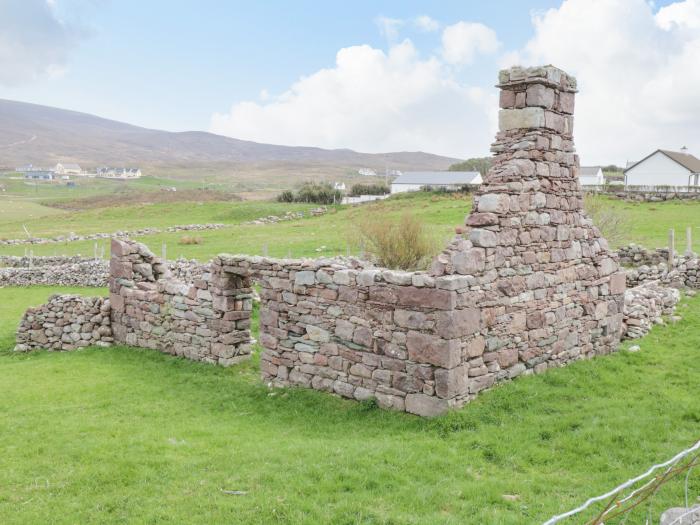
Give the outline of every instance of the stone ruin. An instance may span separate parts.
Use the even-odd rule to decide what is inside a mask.
[[[366,262],[336,259],[290,260],[261,257],[219,255],[198,278],[186,279],[169,276],[165,265],[141,244],[113,239],[110,278],[111,334],[115,342],[152,348],[194,359],[227,365],[248,357],[253,349],[249,333],[254,283],[261,287],[260,321],[261,367],[263,380],[276,386],[298,385],[357,399],[375,398],[380,406],[430,417],[463,404],[495,383],[615,350],[622,333],[625,278],[616,256],[583,210],[583,198],[578,179],[579,164],[572,138],[576,80],[553,66],[524,69],[516,68],[500,72],[500,130],[493,145],[494,163],[477,194],[465,228],[434,261],[428,272],[403,272],[377,268]],[[41,322],[26,323],[23,330],[41,332]],[[38,347],[26,336],[21,349]]]

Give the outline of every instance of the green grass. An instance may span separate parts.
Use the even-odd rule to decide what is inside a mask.
[[[330,523],[349,524],[498,523],[538,523],[612,487],[691,444],[700,435],[700,399],[697,395],[700,299],[694,299],[679,309],[685,318],[677,324],[656,329],[641,342],[642,352],[623,352],[520,379],[480,395],[474,403],[444,417],[429,421],[299,388],[271,392],[259,381],[257,360],[227,369],[178,359],[152,351],[121,347],[61,353],[38,352],[19,355],[9,352],[14,328],[26,305],[44,302],[50,288],[0,289],[0,405],[0,523]],[[661,509],[682,504],[681,483],[672,483],[652,501],[656,518]],[[692,497],[700,490],[698,476],[692,476],[690,490]],[[645,506],[627,522],[643,523]],[[224,495],[221,489],[247,491],[243,496]],[[503,495],[517,495],[513,502]]]
[[[33,212],[18,208],[0,212],[0,238],[21,238],[25,236],[23,225],[35,236],[50,236],[138,229],[147,226],[163,228],[171,225],[195,223],[220,222],[231,226],[221,230],[196,233],[203,241],[201,245],[183,246],[177,244],[183,233],[151,235],[139,238],[159,254],[163,243],[167,244],[167,255],[171,258],[182,256],[205,261],[220,253],[268,254],[273,256],[311,257],[361,252],[357,233],[358,221],[368,213],[377,212],[389,217],[408,212],[415,214],[430,227],[439,241],[445,241],[453,235],[454,227],[462,224],[471,207],[471,197],[461,198],[420,193],[393,197],[388,200],[357,207],[331,207],[331,212],[321,217],[264,225],[242,225],[247,221],[269,215],[283,215],[286,211],[311,209],[313,205],[279,203],[262,201],[183,203],[167,203],[94,209],[77,212],[62,212],[33,203],[38,210]],[[635,242],[650,248],[666,246],[669,228],[676,228],[677,250],[685,250],[685,227],[692,226],[694,234],[694,249],[700,252],[700,202],[629,203],[608,198],[608,205],[615,208],[627,218],[624,242]],[[73,254],[93,254],[94,241],[69,243],[10,247],[0,245],[0,254],[20,255],[30,248],[36,255]],[[43,217],[26,217],[27,212],[40,216],[42,208],[52,215]],[[108,247],[107,240],[97,243]],[[21,201],[18,205],[25,206],[29,202]],[[4,220],[2,213],[8,213]]]

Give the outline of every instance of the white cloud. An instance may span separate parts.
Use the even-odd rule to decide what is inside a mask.
[[[65,22],[59,19],[54,9],[54,2],[50,0],[0,0],[0,85],[17,85],[43,77],[60,75],[65,69],[68,52],[78,38],[78,31]]]
[[[293,145],[312,145],[329,148],[348,148],[369,152],[419,150],[456,156],[483,155],[493,137],[493,114],[497,103],[495,92],[460,84],[452,75],[450,67],[436,57],[422,58],[408,39],[384,52],[366,45],[343,48],[337,53],[335,66],[318,71],[297,81],[284,93],[265,102],[246,101],[234,104],[229,113],[213,115],[210,128],[213,132],[253,141]]]
[[[380,30],[380,33],[391,43],[396,42],[399,35],[399,28],[404,25],[405,21],[401,19],[390,18],[382,16],[378,16],[375,21]]]
[[[700,81],[700,0],[679,1],[655,12],[645,0],[567,0],[558,8],[549,10],[534,17],[535,36],[523,49],[509,57],[530,65],[552,63],[576,75],[579,82],[576,113],[575,138],[583,163],[623,163],[627,160],[636,160],[658,148],[678,149],[686,143],[694,154],[700,154],[700,98],[696,95]]]
[[[425,15],[417,16],[413,21],[414,25],[421,31],[426,32],[430,32],[437,31],[440,26],[439,22],[438,22],[429,16]]]
[[[467,22],[461,21],[453,25],[447,26],[444,30],[442,36],[442,53],[443,57],[448,63],[455,64],[470,64],[478,53],[487,54],[495,53],[500,46],[498,39],[494,30],[480,23]]]

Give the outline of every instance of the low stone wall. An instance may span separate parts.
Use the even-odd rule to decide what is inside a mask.
[[[23,257],[1,256],[0,261],[0,288],[10,286],[32,286],[36,285],[59,286],[104,287],[108,285],[109,277],[109,262],[100,259],[86,258],[77,256],[69,257],[58,256],[36,257]],[[184,281],[194,281],[209,271],[208,265],[199,263],[195,260],[178,259],[166,263],[171,276]]]
[[[643,265],[656,265],[662,263],[668,262],[668,248],[658,248],[653,250],[647,249],[642,246],[632,243],[617,250],[621,265],[626,266],[635,267]]]
[[[654,324],[663,324],[663,316],[672,315],[680,298],[680,293],[678,289],[660,285],[658,282],[649,282],[633,288],[628,288],[625,293],[623,329],[623,338],[632,339],[642,337],[650,331]]]
[[[106,286],[109,273],[109,267],[107,262],[99,259],[63,258],[51,257],[46,261],[34,256],[31,260],[31,266],[14,266],[4,268],[0,267],[0,288],[10,286],[32,286],[36,285],[67,286],[100,287]],[[30,258],[20,258],[15,264],[29,263]]]
[[[144,244],[113,239],[110,266],[110,298],[112,309],[112,327],[116,341],[130,345],[154,349],[195,360],[230,365],[249,357],[251,350],[249,327],[252,304],[251,290],[242,288],[237,284],[240,278],[219,272],[202,272],[191,281],[174,278],[170,273],[168,265],[152,254]]]
[[[16,351],[27,351],[40,348],[51,350],[72,350],[93,345],[108,346],[113,342],[110,318],[110,304],[108,299],[101,297],[84,297],[76,295],[53,295],[45,305],[28,309],[23,316],[16,334]]]
[[[210,224],[202,224],[176,225],[163,229],[152,227],[129,231],[119,231],[112,233],[99,233],[80,235],[74,233],[48,238],[40,238],[0,239],[0,245],[48,244],[90,240],[98,240],[116,238],[124,238],[163,233],[167,233],[210,230],[224,229],[227,225],[219,223],[212,223]]]

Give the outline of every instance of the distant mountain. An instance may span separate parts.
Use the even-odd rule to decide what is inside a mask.
[[[385,167],[392,169],[443,170],[460,160],[421,152],[401,152],[381,154],[360,153],[347,149],[330,150],[312,147],[292,147],[251,142],[199,131],[173,132],[148,129],[83,113],[27,103],[0,99],[0,167],[10,167],[30,163],[37,165],[50,165],[59,162],[73,162],[88,167],[103,165],[125,166],[132,165],[157,167],[160,173],[167,166],[198,168],[207,165],[260,165],[287,166],[292,170],[307,166],[309,172],[317,171],[319,166],[347,169],[351,168],[370,167],[382,174]]]

